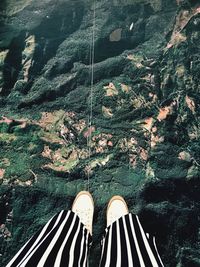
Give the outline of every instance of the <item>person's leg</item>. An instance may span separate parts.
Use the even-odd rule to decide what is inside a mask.
[[[154,237],[151,237],[145,233],[137,215],[132,214],[128,212],[128,209],[123,198],[117,197],[115,199],[110,201],[107,211],[107,226],[102,242],[102,253],[101,258],[100,267],[153,267],[159,267],[163,265],[157,250]]]
[[[83,267],[87,266],[87,260],[89,247],[91,243],[91,233],[92,226],[91,226],[94,208],[93,202],[90,195],[86,192],[81,192],[75,200],[71,211],[63,210],[50,219],[47,224],[30,239],[6,266],[7,267],[54,267],[71,266],[76,267],[77,266]],[[83,213],[83,206],[84,204],[85,213]]]

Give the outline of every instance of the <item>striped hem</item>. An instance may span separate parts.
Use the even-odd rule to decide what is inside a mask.
[[[155,241],[155,237],[149,236],[145,233],[137,215],[136,215],[130,213],[124,216],[123,216],[106,228],[104,236],[102,242],[102,250],[101,259],[99,267],[136,267],[162,267],[164,266],[159,255],[156,245]]]
[[[14,257],[5,267],[62,267],[67,266],[69,267],[80,266],[86,267],[87,265],[88,267],[87,252],[91,244],[92,239],[90,233],[80,221],[79,217],[75,213],[71,211],[63,210],[57,214],[49,220],[47,224],[32,237],[21,249]]]

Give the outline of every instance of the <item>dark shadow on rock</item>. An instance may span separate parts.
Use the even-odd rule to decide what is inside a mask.
[[[34,29],[31,33],[35,35],[36,39],[36,47],[35,52],[33,58],[34,63],[30,70],[30,76],[34,76],[40,73],[41,70],[50,58],[54,57],[60,44],[71,34],[79,28],[82,22],[85,7],[83,1],[77,1],[73,2],[68,2],[59,4],[59,1],[55,6],[53,12],[45,17],[44,17],[39,26]]]
[[[180,261],[180,257],[177,253],[181,248],[186,247],[191,243],[194,245],[191,250],[193,254],[197,253],[199,233],[199,221],[200,207],[199,203],[200,199],[200,181],[197,179],[191,181],[170,179],[165,181],[152,182],[146,185],[144,189],[139,195],[139,199],[143,201],[142,207],[139,213],[140,218],[144,225],[147,232],[154,233],[157,238],[158,247],[163,257],[163,261],[167,264],[164,266],[174,266]],[[170,265],[167,265],[170,257]],[[189,261],[189,258],[184,260],[185,262]],[[191,266],[184,263],[184,266]],[[195,248],[196,243],[196,250]]]
[[[19,73],[22,67],[22,52],[24,48],[24,44],[25,34],[24,32],[21,32],[18,37],[14,38],[11,43],[9,47],[9,51],[6,57],[4,62],[3,73],[3,86],[1,94],[7,96],[10,92],[18,78]]]

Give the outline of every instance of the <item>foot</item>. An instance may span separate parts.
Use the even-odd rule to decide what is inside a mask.
[[[92,196],[88,191],[81,191],[76,197],[73,203],[72,207],[72,211],[77,214],[80,219],[81,222],[83,223],[87,230],[89,230],[89,231],[92,236],[92,226],[94,210],[94,204]]]
[[[129,213],[129,211],[126,203],[123,197],[119,196],[113,196],[110,200],[108,204],[107,211],[107,227],[113,223],[113,222],[117,220],[121,217]]]

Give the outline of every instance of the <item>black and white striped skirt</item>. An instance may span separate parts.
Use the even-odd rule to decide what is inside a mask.
[[[92,237],[88,231],[80,221],[78,216],[74,212],[63,210],[48,221],[48,223],[29,240],[6,266],[7,267],[84,267],[88,266],[88,254],[92,241]],[[145,233],[137,216],[129,213],[118,220],[106,228],[102,241],[102,252],[99,267],[157,267],[164,266],[159,256],[154,237],[151,237]]]

